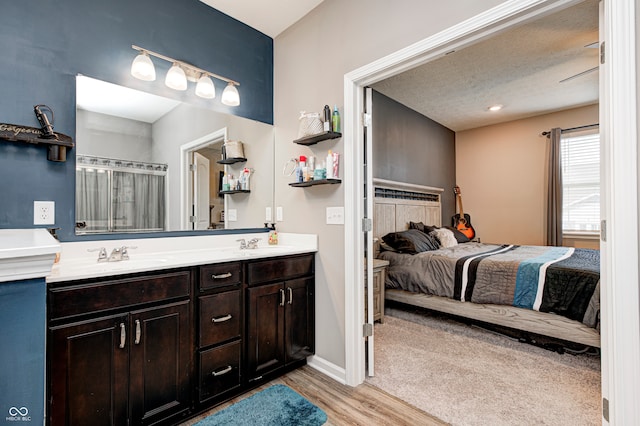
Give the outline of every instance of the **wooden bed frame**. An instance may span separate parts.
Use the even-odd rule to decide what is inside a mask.
[[[462,302],[447,298],[392,289],[385,289],[385,299],[449,314],[499,326],[593,347],[600,347],[600,335],[598,331],[580,322],[558,315],[505,305],[481,304]],[[422,222],[427,225],[442,226],[441,207],[441,195],[444,189],[373,178],[375,196],[374,201],[373,236],[376,242],[375,254],[379,253],[377,241],[390,232],[395,232],[408,229],[409,221]]]

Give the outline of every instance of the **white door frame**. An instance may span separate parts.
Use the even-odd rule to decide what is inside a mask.
[[[603,355],[603,397],[609,398],[609,420],[615,424],[630,424],[640,417],[640,410],[635,407],[635,399],[640,393],[640,329],[638,290],[638,234],[636,118],[635,17],[634,2],[622,0],[605,0],[605,20],[608,60],[603,66],[607,83],[604,103],[607,110],[601,123],[601,136],[611,149],[611,159],[605,166],[606,181],[605,196],[608,241],[603,246],[603,282],[610,287],[603,292]],[[344,135],[345,175],[343,181],[345,204],[355,208],[345,210],[345,283],[360,283],[360,285],[345,285],[345,383],[354,386],[363,383],[365,376],[362,328],[364,271],[361,266],[364,250],[361,226],[364,179],[361,166],[364,160],[362,144],[364,137],[362,121],[364,87],[442,56],[449,51],[460,48],[518,23],[543,16],[579,2],[575,0],[509,0],[470,19],[346,74],[344,78]]]
[[[190,152],[201,148],[218,141],[227,141],[227,127],[224,127],[180,146],[180,178],[181,176],[180,193],[181,206],[180,209],[180,222],[182,231],[190,229],[190,225],[189,218],[190,214],[187,207],[190,203],[190,185],[191,175],[189,167],[191,161]],[[225,196],[224,204],[225,211],[227,201]],[[227,227],[225,217],[225,228]]]

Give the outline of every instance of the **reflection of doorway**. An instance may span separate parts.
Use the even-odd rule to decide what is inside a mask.
[[[226,128],[224,128],[181,146],[181,223],[184,230],[220,229],[225,227],[223,216],[225,201],[223,197],[219,197],[218,192],[221,177],[224,172],[224,166],[216,162],[221,158],[222,145],[226,139]]]

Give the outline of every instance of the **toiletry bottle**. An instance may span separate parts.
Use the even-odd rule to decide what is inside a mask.
[[[333,175],[333,157],[331,149],[330,151],[329,149],[328,154],[326,160],[326,178],[331,180],[334,176]]]
[[[332,167],[333,165],[332,177],[336,179],[339,179],[339,153],[335,152],[332,155]]]
[[[332,117],[332,130],[335,132],[340,132],[340,117],[337,105],[335,105]]]
[[[326,132],[331,131],[332,126],[331,111],[329,106],[325,104],[324,109],[324,115],[323,130]]]
[[[312,181],[313,179],[313,175],[315,168],[315,164],[316,164],[315,160],[315,156],[309,156],[307,159],[307,175],[305,179],[305,181]]]
[[[304,182],[304,177],[307,172],[306,167],[306,157],[302,154],[299,158],[299,172],[297,177],[297,181],[300,182]]]

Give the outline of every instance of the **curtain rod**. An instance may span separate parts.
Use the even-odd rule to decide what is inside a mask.
[[[565,129],[561,129],[561,132],[566,132],[584,129],[595,127],[599,127],[599,123],[594,123],[596,124],[593,124],[581,126],[570,128]],[[548,136],[550,135],[550,131],[541,132],[543,136]]]

